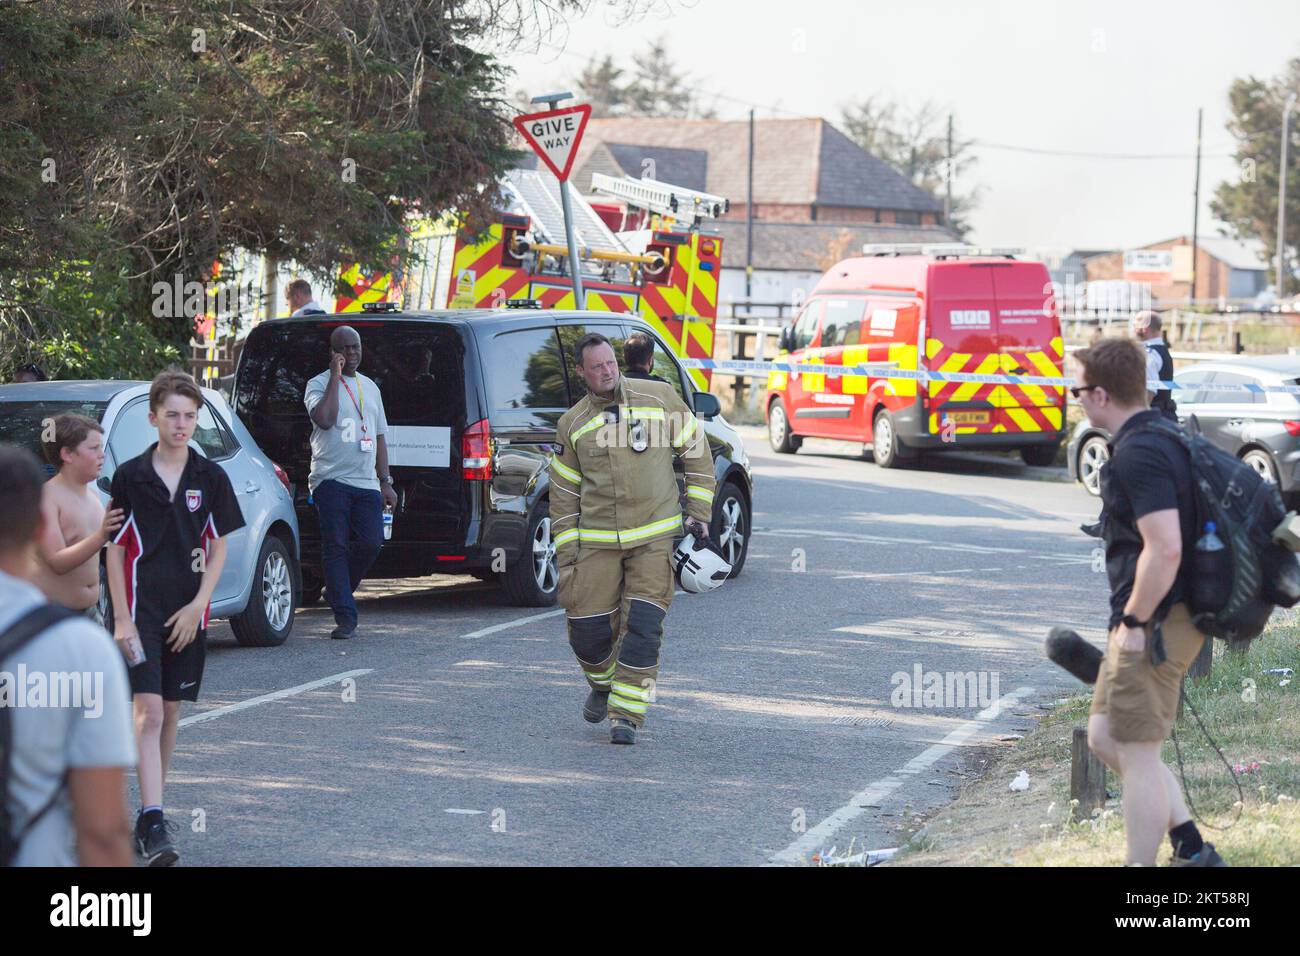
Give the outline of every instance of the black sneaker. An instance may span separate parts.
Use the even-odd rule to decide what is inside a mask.
[[[1226,863],[1220,856],[1212,843],[1204,842],[1200,851],[1190,858],[1185,858],[1175,855],[1170,862],[1170,867],[1228,867]]]
[[[615,717],[610,719],[611,733],[611,744],[631,745],[635,743],[636,726],[630,721],[622,718]]]
[[[173,845],[170,836],[175,827],[160,814],[156,814],[148,821],[142,820],[137,823],[135,838],[137,852],[149,867],[171,866],[179,860],[179,854]]]
[[[607,717],[609,692],[592,689],[587,697],[582,710],[582,715],[585,720],[591,723],[598,723]]]
[[[331,632],[330,637],[333,639],[350,639],[355,633],[357,626],[355,622],[348,624],[338,624]]]

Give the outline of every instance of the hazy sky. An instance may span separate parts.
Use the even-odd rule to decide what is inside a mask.
[[[609,53],[626,66],[648,40],[660,36],[722,118],[744,118],[753,103],[761,116],[819,115],[838,123],[842,105],[878,94],[913,106],[928,99],[955,113],[959,135],[1018,148],[1096,153],[1176,154],[1176,158],[1116,159],[1042,155],[981,146],[970,178],[983,187],[982,201],[973,217],[975,241],[1041,248],[1109,248],[1141,245],[1191,231],[1196,109],[1204,107],[1201,233],[1216,232],[1207,204],[1217,182],[1237,175],[1227,121],[1227,87],[1238,76],[1272,77],[1300,52],[1300,2],[1139,0],[1065,3],[1054,0],[896,0],[892,2],[660,0],[656,11],[633,22],[613,23],[607,4],[595,0],[590,12],[535,53],[512,53],[504,58],[518,72],[510,85],[534,94],[567,87],[588,56]]]

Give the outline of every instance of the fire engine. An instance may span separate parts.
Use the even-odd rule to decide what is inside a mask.
[[[592,177],[592,192],[606,199],[595,207],[576,194],[571,203],[586,310],[637,314],[661,335],[679,357],[711,358],[723,240],[702,230],[707,222],[721,217],[728,209],[727,199],[653,180],[596,174]],[[500,182],[504,213],[480,238],[457,236],[447,297],[450,308],[500,308],[515,300],[531,300],[542,308],[575,309],[572,265],[568,259],[558,182],[546,171],[515,169]],[[708,372],[690,369],[699,387],[708,390]]]

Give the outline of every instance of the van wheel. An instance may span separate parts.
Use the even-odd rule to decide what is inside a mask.
[[[732,568],[728,579],[736,578],[743,568],[747,555],[751,523],[751,509],[744,494],[735,483],[726,480],[716,498],[710,531],[710,535]]]
[[[876,465],[885,469],[900,467],[903,459],[902,447],[899,441],[892,417],[888,412],[882,410],[876,414],[873,423],[873,440],[872,447],[873,459]]]
[[[775,452],[785,454],[795,453],[801,447],[802,438],[791,433],[788,419],[781,401],[777,399],[770,405],[768,413],[768,428],[770,445]]]
[[[263,542],[257,561],[254,580],[247,607],[243,612],[229,619],[236,641],[242,646],[266,647],[283,645],[292,630],[295,609],[294,602],[292,559],[284,543],[274,535],[268,535]]]
[[[552,536],[548,502],[544,499],[539,502],[529,523],[527,543],[520,558],[501,575],[503,591],[509,603],[515,606],[544,607],[555,605],[557,596],[558,573]]]
[[[1037,467],[1045,467],[1054,464],[1061,444],[1057,442],[1049,445],[1043,445],[1025,446],[1020,449],[1020,453],[1025,464]]]

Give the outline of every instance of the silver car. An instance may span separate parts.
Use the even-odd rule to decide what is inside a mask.
[[[1300,382],[1300,356],[1278,355],[1245,357],[1204,362],[1175,373],[1174,379],[1182,388],[1174,393],[1179,421],[1186,423],[1194,417],[1202,433],[1215,445],[1243,459],[1266,480],[1275,483],[1290,504],[1300,495],[1300,395],[1288,393],[1215,389],[1214,385],[1255,386],[1297,386]],[[1109,457],[1109,434],[1084,420],[1073,431],[1067,460],[1071,477],[1082,482],[1090,493],[1099,495],[1099,469]]]
[[[218,392],[203,388],[205,401],[191,445],[206,457],[220,464],[230,479],[245,520],[245,526],[230,535],[226,562],[211,603],[212,618],[229,618],[236,640],[245,646],[274,646],[284,643],[291,631],[301,585],[299,565],[299,529],[285,473],[267,458]],[[40,442],[43,421],[66,412],[76,412],[101,423],[107,437],[103,474],[97,484],[106,505],[112,475],[120,464],[144,452],[157,438],[156,429],[147,422],[149,383],[124,381],[60,381],[0,386],[0,440],[27,447],[43,459]],[[107,587],[103,587],[101,601],[107,605]]]

